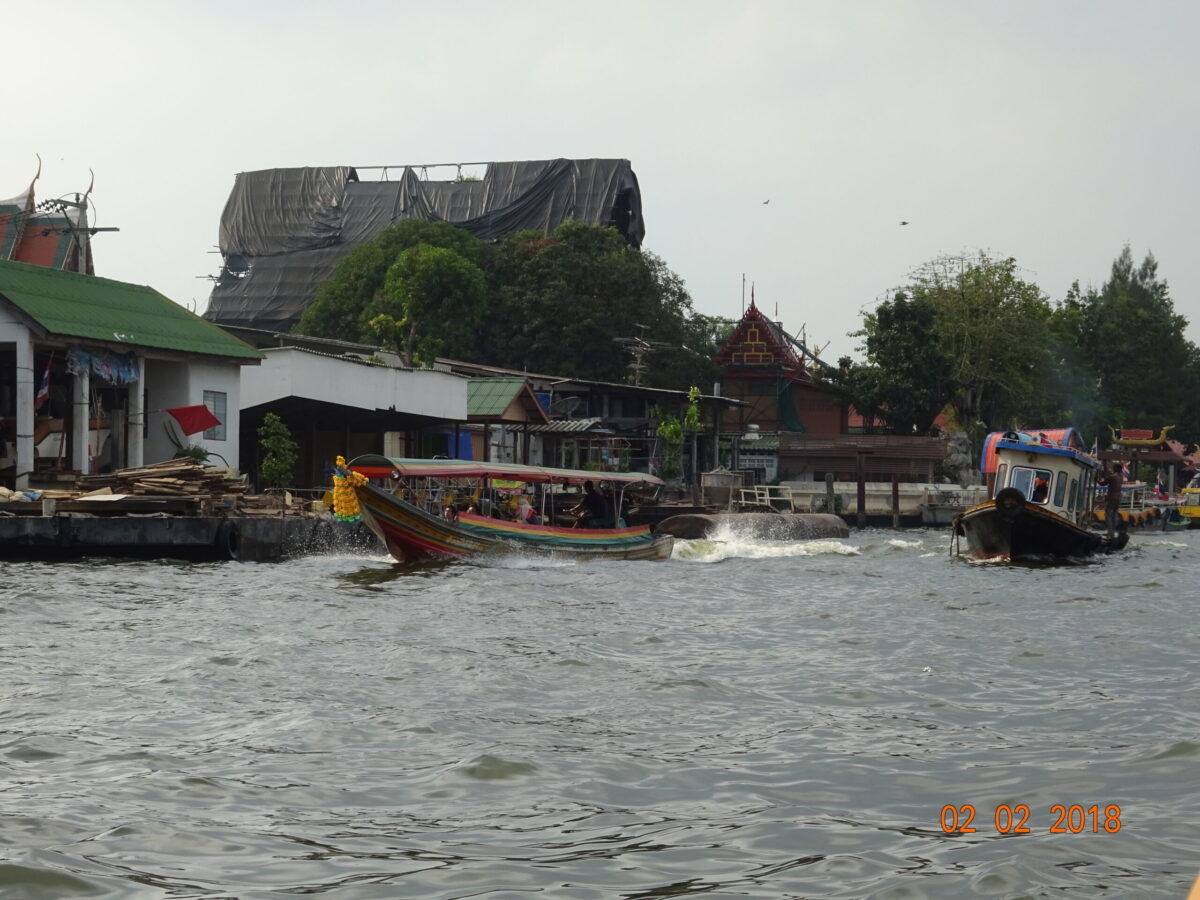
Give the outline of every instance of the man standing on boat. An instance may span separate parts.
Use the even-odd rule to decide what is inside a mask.
[[[1101,484],[1107,486],[1108,491],[1105,504],[1105,521],[1108,538],[1115,538],[1117,531],[1117,524],[1119,520],[1119,510],[1121,499],[1122,488],[1124,481],[1121,472],[1121,462],[1114,462],[1110,473],[1100,480]]]

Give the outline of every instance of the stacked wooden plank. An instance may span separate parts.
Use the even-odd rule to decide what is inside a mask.
[[[82,476],[79,480],[79,488],[86,492],[107,488],[118,494],[203,500],[235,500],[246,492],[245,484],[241,476],[233,476],[224,468],[208,467],[189,459],[173,459],[158,463],[96,475]]]
[[[300,505],[292,503],[290,494],[261,494],[257,495],[245,495],[238,498],[237,507],[237,515],[248,516],[268,516],[293,515],[303,513]]]

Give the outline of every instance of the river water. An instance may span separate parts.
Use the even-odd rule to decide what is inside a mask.
[[[1182,898],[1200,870],[1200,709],[1196,534],[1137,534],[1124,554],[1085,565],[1045,568],[973,564],[948,557],[949,532],[868,530],[848,539],[787,544],[737,539],[679,543],[670,562],[547,564],[517,557],[499,563],[401,567],[382,557],[320,556],[279,564],[136,562],[0,565],[0,899],[87,897],[328,898],[650,898],[675,896],[849,898]]]

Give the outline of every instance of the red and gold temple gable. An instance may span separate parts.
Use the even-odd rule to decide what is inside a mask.
[[[806,371],[803,362],[778,324],[768,319],[752,301],[749,307],[716,357],[718,364],[723,367],[738,369],[745,367],[769,367],[778,366],[798,374]]]

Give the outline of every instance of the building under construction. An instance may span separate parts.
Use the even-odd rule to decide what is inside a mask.
[[[548,234],[567,220],[614,227],[634,246],[640,246],[644,233],[639,185],[628,159],[551,160],[382,167],[311,167],[263,170],[238,174],[221,218],[219,248],[224,260],[204,316],[218,323],[286,332],[296,321],[347,252],[376,238],[387,226],[406,219],[448,222],[489,241],[513,232],[532,229]],[[428,178],[429,169],[455,172],[448,181]],[[463,177],[463,167],[485,167],[481,177]],[[373,179],[360,178],[360,172],[371,172]]]

